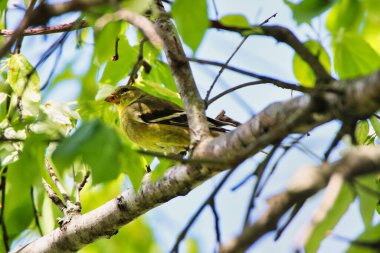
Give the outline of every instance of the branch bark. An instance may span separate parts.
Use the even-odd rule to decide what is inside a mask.
[[[155,21],[157,30],[164,42],[164,51],[167,59],[179,92],[184,103],[188,119],[192,144],[194,144],[210,136],[207,120],[205,114],[205,105],[197,89],[193,75],[185,54],[181,43],[174,26],[170,19],[169,15],[165,11],[163,6],[160,0],[156,0],[155,2],[158,9],[158,17]]]
[[[346,117],[366,118],[373,114],[380,106],[380,71],[369,76],[353,80],[339,81],[330,84],[337,92],[323,92],[313,95],[305,95],[283,102],[275,103],[269,106],[253,118],[235,130],[213,140],[201,143],[197,147],[199,154],[208,159],[224,160],[230,164],[237,165],[252,155],[258,152],[265,147],[294,132],[304,132],[309,131],[315,127],[333,119],[342,119]],[[227,167],[207,166],[193,164],[187,165],[175,166],[168,171],[163,178],[152,184],[147,176],[141,187],[141,191],[135,192],[131,189],[125,191],[118,197],[98,208],[86,214],[74,216],[71,221],[62,227],[26,246],[18,252],[73,252],[99,238],[112,236],[118,229],[149,210],[177,196],[184,195],[201,183]],[[279,198],[282,208],[278,215],[288,209],[292,199],[287,194]],[[357,174],[349,173],[350,177],[361,173],[356,169]]]
[[[340,176],[347,180],[350,180],[355,177],[362,175],[379,172],[380,170],[380,148],[375,146],[366,146],[359,148],[353,149],[340,160],[330,165],[324,164],[317,168],[315,167],[302,169],[290,185],[287,190],[272,197],[267,201],[268,207],[266,212],[253,224],[245,228],[241,234],[220,247],[220,253],[236,253],[243,252],[259,239],[265,234],[276,229],[278,220],[295,204],[305,200],[326,186],[332,176]]]
[[[45,27],[33,28],[29,29],[25,29],[22,34],[24,36],[43,35],[55,33],[59,33],[77,30],[89,27],[89,25],[87,21],[82,21],[80,22],[71,22],[66,24],[62,24]],[[14,34],[16,30],[8,29],[1,29],[0,31],[0,35],[9,36],[10,36]]]

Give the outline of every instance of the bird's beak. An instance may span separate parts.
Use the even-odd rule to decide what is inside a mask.
[[[106,102],[117,104],[120,103],[120,100],[118,96],[116,95],[112,94],[107,97],[105,99]]]

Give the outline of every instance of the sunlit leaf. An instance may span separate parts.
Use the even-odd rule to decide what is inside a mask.
[[[92,176],[94,184],[111,180],[115,178],[119,175],[120,167],[120,161],[119,157],[122,146],[120,139],[116,132],[111,128],[104,125],[100,120],[95,120],[83,124],[74,134],[60,143],[52,155],[53,163],[61,170],[68,168],[75,161],[79,159],[90,166],[92,170]]]
[[[161,61],[155,61],[150,72],[146,74],[143,70],[142,75],[141,74],[143,80],[148,80],[158,84],[164,85],[167,88],[174,92],[177,92],[177,87],[169,67],[167,64]]]
[[[206,0],[176,0],[172,5],[172,11],[171,13],[178,27],[178,30],[182,37],[185,43],[195,52],[199,46],[203,38],[204,34],[209,26],[209,23],[207,11],[207,4]]]
[[[94,56],[95,60],[99,63],[102,63],[107,62],[112,60],[112,57],[115,53],[115,42],[118,37],[119,33],[121,29],[121,22],[111,22],[104,26],[101,30],[95,30],[95,43]]]
[[[298,1],[298,4],[292,3],[295,1],[284,0],[284,1],[291,9],[293,13],[293,18],[297,23],[299,25],[303,23],[310,23],[313,18],[318,16],[320,15],[331,7],[336,1],[336,0],[325,1],[317,0],[308,0]]]
[[[369,131],[369,125],[367,121],[368,120],[362,120],[357,123],[355,131],[355,136],[358,143],[359,145],[364,144],[367,138]]]
[[[130,46],[128,41],[125,37],[121,37],[119,41],[119,59],[116,61],[112,61],[110,58],[107,63],[100,81],[102,83],[112,84],[115,85],[121,80],[129,75],[132,68],[137,61],[137,52],[134,48]]]
[[[23,116],[36,116],[38,113],[39,106],[41,99],[38,74],[34,68],[27,60],[23,55],[19,54],[15,54],[10,57],[9,63],[9,69],[7,82],[8,82],[14,91],[17,96],[21,98],[22,112]]]
[[[178,93],[172,91],[157,83],[148,80],[138,79],[140,80],[136,80],[136,86],[140,88],[150,94],[170,101],[179,105],[183,107],[183,103]]]
[[[293,70],[296,77],[302,86],[309,87],[314,87],[316,80],[315,75],[309,64],[304,61],[298,54],[295,54],[293,60]],[[313,40],[309,40],[303,44],[310,50],[310,52],[314,55],[318,56],[318,59],[329,74],[330,73],[331,67],[330,59],[326,51],[318,41]]]
[[[372,73],[380,68],[380,56],[372,48],[368,43],[359,36],[351,33],[345,32],[341,32],[334,38],[333,42],[334,62],[334,67],[339,76],[344,79],[357,77],[366,75]]]
[[[200,252],[198,242],[196,240],[192,239],[187,239],[186,242],[186,253],[196,253]]]
[[[337,33],[340,29],[344,29],[350,32],[356,33],[359,32],[360,26],[364,20],[365,12],[363,9],[362,1],[358,0],[341,0],[336,3],[331,10],[328,15],[326,22],[326,26],[328,30],[332,33]]]
[[[373,116],[369,118],[371,124],[378,138],[380,138],[380,124],[379,119],[377,119],[377,118]]]
[[[133,186],[136,190],[140,187],[141,181],[143,177],[146,173],[146,168],[145,159],[135,150],[130,147],[132,146],[126,145],[124,143],[123,147],[122,152],[120,155],[121,162],[122,166],[122,171],[126,173],[128,176]]]
[[[220,19],[220,23],[226,26],[242,28],[251,28],[251,26],[245,16],[241,15],[225,15]]]

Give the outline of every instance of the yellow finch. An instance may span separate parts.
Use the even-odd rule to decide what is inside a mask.
[[[157,152],[176,154],[186,151],[190,143],[189,131],[186,114],[181,107],[173,103],[149,94],[133,86],[122,86],[115,89],[115,91],[104,100],[107,102],[116,104],[118,111],[123,131],[126,133],[130,140],[134,142],[144,149]],[[211,132],[215,135],[228,131],[220,126],[231,125],[235,126],[239,123],[232,121],[228,122],[221,120],[208,118]],[[222,118],[226,119],[223,113]]]

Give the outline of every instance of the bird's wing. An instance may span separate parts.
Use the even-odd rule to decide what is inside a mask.
[[[141,111],[140,117],[144,122],[179,126],[189,128],[188,123],[187,116],[185,112],[182,108],[175,104],[171,102],[161,99],[157,100],[154,104],[154,108],[152,108],[151,103],[149,103],[143,99],[140,99],[140,107],[144,107],[146,109]],[[228,125],[232,125],[231,123],[222,121],[218,119],[214,119],[207,117],[210,129],[216,131],[220,132],[224,132],[229,131],[221,127]],[[149,101],[152,102],[152,97],[148,97]]]

